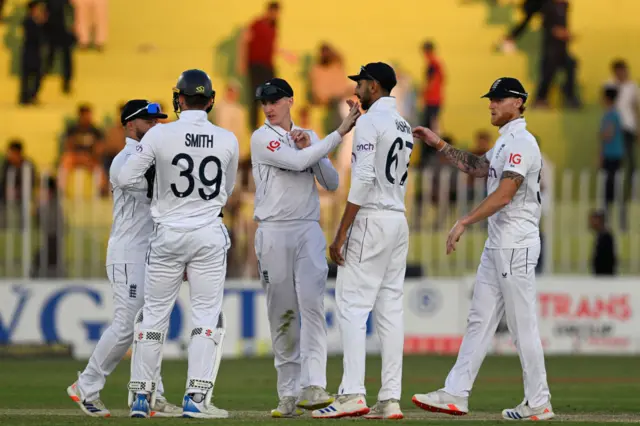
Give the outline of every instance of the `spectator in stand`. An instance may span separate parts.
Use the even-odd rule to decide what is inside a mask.
[[[47,50],[46,72],[51,73],[53,68],[54,58],[57,52],[61,53],[62,57],[62,64],[63,84],[62,89],[63,93],[68,94],[71,92],[71,83],[73,74],[72,57],[72,48],[75,42],[75,37],[72,31],[67,27],[66,20],[66,15],[71,9],[71,5],[68,0],[46,0],[48,19],[44,26],[44,30],[46,38]]]
[[[74,9],[74,15],[75,33],[77,37],[80,49],[88,49],[92,47],[98,51],[102,51],[107,40],[108,30],[108,0],[72,0]],[[90,35],[93,31],[94,37],[92,43]]]
[[[476,133],[474,146],[470,152],[476,156],[481,157],[487,153],[491,148],[494,142],[489,132],[485,130],[480,130]],[[467,174],[467,199],[470,201],[476,200],[476,197],[479,201],[486,197],[486,185],[480,185],[476,182],[477,178]],[[475,190],[477,186],[482,192],[477,195]],[[481,180],[486,181],[486,177]]]
[[[617,275],[617,258],[614,238],[612,234],[606,226],[606,215],[604,211],[595,211],[591,213],[589,222],[591,230],[595,231],[596,237],[592,258],[592,273],[595,275]]]
[[[437,133],[440,131],[439,126],[439,117],[443,101],[443,91],[445,79],[444,70],[440,58],[436,55],[434,42],[430,41],[426,41],[421,48],[426,62],[425,83],[423,94],[423,102],[424,110],[422,124]],[[433,160],[436,156],[436,150],[424,144],[419,144],[420,157],[417,168],[421,171],[430,165],[439,163]],[[415,210],[416,218],[420,218],[422,211],[422,176],[420,172],[416,174]]]
[[[575,35],[568,29],[569,0],[549,0],[542,7],[543,19],[543,35],[541,69],[541,75],[538,88],[536,101],[534,107],[549,108],[547,99],[548,93],[557,71],[562,68],[565,72],[565,84],[563,89],[565,97],[565,107],[580,108],[581,104],[577,95],[576,75],[577,61],[569,54],[568,45]]]
[[[88,104],[79,105],[78,112],[78,119],[77,123],[69,128],[65,136],[64,151],[60,159],[59,184],[63,190],[66,188],[68,175],[73,169],[80,168],[84,168],[92,171],[98,175],[99,181],[99,191],[102,196],[108,195],[108,182],[102,162],[102,155],[104,148],[104,138],[103,133],[94,123],[92,109]]]
[[[600,132],[601,150],[601,162],[600,166],[605,174],[605,210],[608,211],[610,204],[614,201],[616,189],[615,180],[616,174],[620,170],[624,154],[624,145],[622,127],[620,116],[615,107],[615,104],[618,93],[617,89],[612,86],[605,86],[603,91],[602,100],[604,108],[604,113],[601,120]]]
[[[38,104],[37,96],[40,88],[43,73],[42,60],[42,48],[45,42],[44,24],[47,20],[47,14],[43,3],[38,0],[32,0],[27,5],[27,14],[23,22],[23,38],[21,60],[21,80],[20,99],[19,101],[21,105],[29,105]]]
[[[234,133],[238,140],[239,144],[239,170],[244,166],[246,168],[248,163],[250,163],[250,137],[248,133],[247,122],[247,114],[244,107],[240,103],[241,87],[238,82],[232,80],[228,82],[221,100],[216,102],[211,113],[212,121],[217,125]]]
[[[249,127],[254,130],[258,124],[258,103],[254,101],[255,89],[266,81],[275,77],[274,58],[277,52],[290,62],[298,61],[296,55],[282,49],[278,49],[276,41],[277,37],[278,22],[281,6],[279,2],[273,1],[268,4],[264,15],[253,21],[243,33],[238,44],[239,51],[237,55],[239,74],[249,76],[249,91],[250,100]]]
[[[618,91],[616,102],[616,108],[620,117],[623,131],[625,159],[626,167],[625,166],[624,196],[625,204],[622,210],[622,224],[626,229],[627,223],[627,204],[631,198],[633,177],[636,167],[636,158],[637,152],[636,145],[638,141],[638,123],[640,112],[640,91],[636,82],[631,79],[628,66],[625,60],[614,60],[612,67],[613,78],[608,85],[615,85]]]
[[[38,213],[36,217],[36,223],[42,236],[38,240],[42,242],[33,255],[31,278],[61,278],[65,276],[64,267],[64,239],[65,229],[64,211],[60,200],[58,194],[57,184],[55,178],[49,177],[45,181],[42,195],[39,198]]]
[[[312,67],[310,73],[310,79],[312,103],[314,105],[323,107],[327,109],[327,119],[323,128],[323,133],[328,134],[342,122],[341,106],[353,93],[353,86],[346,76],[343,60],[340,54],[333,47],[324,42],[320,47],[316,62]]]
[[[522,19],[517,25],[513,26],[499,47],[504,53],[513,53],[516,49],[516,41],[526,29],[529,23],[534,16],[542,10],[544,3],[551,0],[525,0],[522,4],[522,9],[524,16]]]
[[[14,217],[21,217],[24,181],[25,177],[30,178],[30,192],[31,196],[35,190],[37,183],[35,168],[32,162],[24,156],[22,141],[15,139],[10,141],[5,157],[0,164],[0,223],[3,229],[12,221],[6,217],[7,213]],[[7,205],[12,207],[10,210]]]
[[[115,157],[125,146],[125,137],[124,128],[121,124],[120,119],[122,111],[126,103],[122,102],[118,106],[115,117],[116,118],[105,133],[105,140],[102,158],[103,160],[103,166],[106,174],[108,175],[112,162]]]

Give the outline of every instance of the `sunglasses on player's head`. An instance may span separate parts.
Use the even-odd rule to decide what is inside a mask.
[[[257,99],[269,98],[280,94],[286,97],[291,97],[291,95],[284,90],[277,86],[271,85],[262,85],[257,88],[255,95]]]
[[[375,78],[366,70],[365,66],[361,66],[360,69],[360,74],[371,80],[377,81],[378,80]]]
[[[124,121],[126,121],[129,119],[146,110],[149,114],[153,114],[152,115],[161,113],[161,109],[160,104],[156,103],[150,103],[136,111],[125,118]]]

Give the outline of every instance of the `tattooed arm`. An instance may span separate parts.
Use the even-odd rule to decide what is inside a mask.
[[[440,152],[450,162],[463,172],[476,177],[484,177],[488,175],[489,165],[490,164],[486,156],[477,156],[471,153],[458,149],[457,149],[450,145],[445,143],[445,145]]]
[[[461,224],[467,226],[478,222],[491,216],[503,208],[510,203],[523,181],[525,177],[516,172],[510,171],[503,171],[499,186],[494,192],[489,195],[474,209],[467,215],[460,220]]]
[[[484,177],[488,175],[489,167],[489,160],[484,156],[480,157],[470,153],[455,148],[443,141],[436,133],[425,127],[418,126],[412,130],[414,138],[418,139],[437,150],[442,154],[454,165],[463,172],[476,177]]]

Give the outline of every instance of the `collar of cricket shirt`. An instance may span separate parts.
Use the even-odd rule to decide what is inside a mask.
[[[501,135],[510,133],[515,131],[518,130],[526,128],[526,122],[524,118],[520,117],[507,123],[498,130]]]
[[[127,137],[126,136],[125,141],[126,146],[134,146],[138,144],[139,142],[134,139]]]
[[[281,126],[271,124],[266,118],[265,121],[265,125],[271,130],[281,137],[286,137],[284,136],[291,132],[289,132],[285,131]],[[298,127],[295,124],[292,119],[291,124],[291,131],[298,129],[302,130],[306,130]]]
[[[194,122],[199,121],[206,121],[208,116],[207,112],[203,110],[188,110],[180,112],[179,120],[184,121]]]
[[[372,104],[368,111],[369,112],[373,111],[394,110],[396,109],[396,98],[391,96],[385,96],[380,98]]]

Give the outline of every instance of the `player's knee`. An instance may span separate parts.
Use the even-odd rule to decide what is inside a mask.
[[[191,339],[208,339],[213,341],[216,345],[220,344],[222,339],[222,335],[221,330],[216,327],[217,326],[208,325],[206,326],[197,326],[192,329],[191,335]]]

